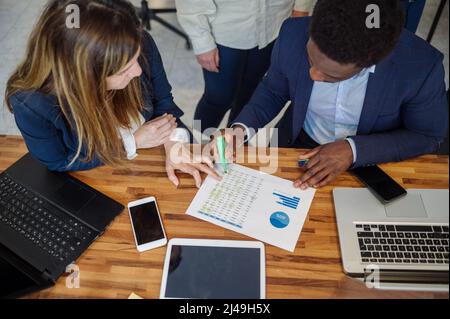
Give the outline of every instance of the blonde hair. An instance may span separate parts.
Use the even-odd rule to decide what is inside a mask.
[[[140,51],[142,31],[132,5],[122,0],[109,1],[105,0],[55,0],[48,3],[29,38],[25,59],[17,68],[8,81],[5,96],[7,105],[12,113],[12,107],[8,99],[20,91],[37,91],[55,95],[68,124],[77,133],[78,145],[75,156],[71,160],[69,166],[79,158],[84,146],[87,155],[80,160],[88,162],[96,155],[103,163],[111,165],[122,165],[126,157],[122,141],[119,134],[119,127],[130,127],[132,121],[139,122],[139,113],[143,107],[143,101],[140,78],[134,78],[124,90],[107,91],[106,78],[120,71]],[[66,7],[72,3],[80,8],[80,28],[67,28],[66,23]]]

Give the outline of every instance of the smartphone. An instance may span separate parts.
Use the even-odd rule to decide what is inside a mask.
[[[156,201],[157,200],[153,197],[146,198],[131,202],[128,205],[128,209],[131,221],[132,228],[138,252],[141,252],[166,245],[167,243],[167,238],[165,233],[160,215]]]
[[[374,166],[370,166],[357,168],[352,170],[353,174],[366,185],[377,198],[384,204],[386,204],[406,195],[407,191],[376,165]]]

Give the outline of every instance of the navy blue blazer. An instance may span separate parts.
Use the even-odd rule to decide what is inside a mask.
[[[363,108],[356,136],[352,136],[357,148],[357,160],[354,167],[369,165],[385,162],[397,161],[435,151],[446,135],[448,120],[448,105],[444,80],[443,55],[426,42],[404,29],[395,48],[387,58],[377,64],[375,73],[370,75]],[[309,72],[310,67],[307,56],[306,45],[309,38],[309,28],[310,18],[293,18],[285,21],[273,51],[270,69],[258,87],[249,103],[235,120],[255,129],[263,127],[277,116],[287,102],[292,101],[292,122],[290,135],[285,144],[293,144],[303,127],[313,85]]]
[[[81,161],[87,153],[83,148],[80,157],[74,164],[68,167],[76,152],[78,144],[77,133],[71,129],[60,108],[57,99],[54,95],[50,95],[35,91],[27,91],[15,94],[9,99],[12,105],[16,123],[32,156],[47,166],[50,170],[63,171],[73,171],[90,169],[103,164],[96,156],[91,162]],[[167,79],[160,54],[153,39],[147,32],[143,32],[142,51],[148,64],[141,57],[140,62],[143,72],[141,79],[145,105],[142,114],[146,121],[167,113],[174,115],[178,119],[184,114],[174,103],[170,85]]]

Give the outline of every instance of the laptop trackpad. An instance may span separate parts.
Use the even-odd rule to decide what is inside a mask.
[[[385,209],[387,217],[404,218],[424,218],[428,217],[420,194],[407,194],[406,196],[389,204],[385,205]]]
[[[55,196],[52,196],[56,202],[58,204],[62,207],[71,212],[77,212],[87,204],[90,200],[96,196],[94,192],[90,191],[70,180],[67,180],[67,182],[55,192]]]

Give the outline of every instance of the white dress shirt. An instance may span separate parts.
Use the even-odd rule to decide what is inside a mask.
[[[261,50],[277,38],[283,22],[292,15],[293,9],[302,11],[308,8],[311,0],[176,0],[176,4],[178,21],[190,38],[196,55],[208,52],[216,48],[216,43],[230,48],[246,50],[257,47]]]
[[[144,117],[140,114],[139,115],[139,123],[132,123],[132,124],[131,128],[120,128],[119,131],[125,150],[127,154],[127,158],[128,160],[132,160],[137,157],[137,153],[136,142],[134,137],[134,133],[145,123],[145,121]]]
[[[368,81],[370,73],[374,73],[376,66],[364,69],[359,73],[347,80],[335,83],[318,82],[314,82],[306,116],[304,126],[304,130],[313,140],[322,145],[347,138],[352,148],[354,163],[356,160],[356,148],[352,139],[346,137],[356,135],[359,122],[365,98]]]

